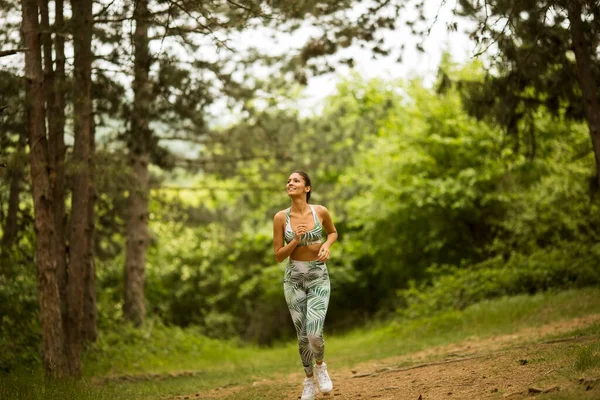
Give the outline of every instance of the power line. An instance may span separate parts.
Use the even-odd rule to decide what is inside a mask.
[[[257,186],[239,188],[235,187],[213,186],[196,186],[192,187],[178,186],[155,186],[150,188],[150,190],[157,191],[165,190],[184,191],[229,191],[233,192],[256,191],[284,191],[283,187],[266,186],[262,187],[255,187]]]

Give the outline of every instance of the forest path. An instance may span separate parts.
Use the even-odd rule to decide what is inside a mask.
[[[600,398],[600,367],[596,366],[579,373],[574,367],[577,355],[584,348],[600,346],[600,336],[594,335],[563,336],[600,321],[600,313],[583,317],[557,321],[537,327],[522,329],[512,334],[484,338],[472,337],[455,344],[432,347],[425,350],[400,356],[368,361],[345,369],[336,369],[334,356],[328,361],[329,371],[334,383],[333,393],[318,395],[317,399],[330,400],[354,399],[409,400],[468,399],[483,399],[558,398],[563,399]],[[168,399],[278,399],[295,400],[300,398],[303,377],[300,372],[274,379],[255,382],[251,385],[219,388],[204,392],[172,397]],[[559,335],[564,337],[557,339],[551,339]]]

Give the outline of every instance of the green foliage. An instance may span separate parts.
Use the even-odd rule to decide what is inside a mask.
[[[499,257],[465,268],[452,267],[448,268],[430,268],[428,272],[435,276],[430,283],[417,283],[412,280],[410,288],[398,292],[402,307],[398,310],[401,315],[412,318],[435,314],[450,309],[460,309],[487,299],[522,293],[531,293],[551,289],[563,289],[600,284],[600,273],[596,266],[600,264],[600,246],[592,244],[574,244],[560,248],[539,250],[528,255],[514,253],[506,262]]]
[[[23,273],[14,277],[8,277],[0,274],[0,373],[12,372],[23,369],[28,370],[35,369],[41,362],[40,348],[41,344],[41,335],[39,323],[39,310],[36,287],[35,274]]]
[[[105,327],[97,342],[91,345],[85,353],[84,364],[90,366],[86,370],[86,375],[93,375],[104,374],[119,371],[127,371],[132,373],[164,370],[165,363],[174,362],[173,355],[189,354],[202,355],[209,358],[214,351],[219,352],[218,348],[221,346],[232,347],[224,341],[219,342],[209,339],[202,335],[194,328],[185,330],[178,327],[166,327],[157,319],[151,319],[143,329],[138,329],[127,323],[115,322]]]
[[[73,380],[53,381],[48,381],[37,375],[16,375],[16,376],[1,377],[0,392],[0,398],[30,400],[61,399],[104,400],[113,400],[126,399],[131,398],[117,392],[108,394],[103,390],[86,382]]]
[[[589,145],[585,127],[553,116],[542,110],[534,114],[533,122],[538,138],[536,158],[530,159],[514,152],[503,131],[471,117],[463,110],[461,90],[449,88],[443,95],[426,88],[417,80],[408,83],[368,81],[355,77],[339,86],[339,92],[327,100],[321,114],[302,120],[292,111],[266,111],[223,131],[222,136],[206,143],[206,156],[220,161],[226,156],[245,160],[222,168],[217,166],[185,183],[208,190],[154,191],[151,207],[152,245],[148,254],[146,291],[149,310],[168,324],[197,327],[205,336],[227,338],[237,337],[263,344],[292,338],[293,331],[282,293],[283,265],[277,265],[272,257],[272,215],[288,205],[282,187],[288,174],[298,167],[312,174],[314,202],[329,207],[341,237],[328,264],[333,287],[327,326],[332,332],[346,329],[376,316],[393,315],[396,308],[411,316],[426,315],[455,307],[460,308],[488,298],[558,288],[578,287],[599,282],[592,266],[597,264],[598,206],[588,200],[589,155],[581,156],[581,149]],[[120,257],[106,263],[106,276],[100,280],[105,297],[100,306],[112,309],[114,318],[120,318]],[[454,76],[481,76],[482,69],[476,64],[459,69],[446,61]],[[275,155],[273,159],[257,158],[266,152]]]
[[[354,194],[345,205],[349,231],[343,237],[344,256],[351,258],[354,269],[362,272],[361,280],[377,291],[380,304],[374,308],[392,307],[391,294],[414,280],[421,283],[401,295],[396,304],[402,307],[408,301],[414,309],[417,303],[407,299],[424,298],[423,313],[446,308],[457,302],[455,290],[448,296],[446,286],[471,287],[470,279],[484,282],[483,287],[471,290],[461,302],[468,304],[492,296],[536,291],[552,287],[593,284],[599,281],[592,266],[597,265],[597,251],[589,245],[598,239],[598,205],[588,200],[588,181],[592,171],[589,157],[582,159],[577,149],[589,140],[582,125],[572,124],[541,111],[535,115],[535,128],[540,139],[536,159],[529,160],[513,151],[500,130],[467,116],[462,108],[460,92],[453,90],[437,96],[414,82],[406,87],[406,96],[399,101],[398,111],[390,117],[370,149],[360,153],[341,177],[338,194],[351,189]],[[437,291],[422,283],[441,271],[448,273],[444,282]],[[545,254],[552,254],[550,261],[545,260]],[[453,267],[439,269],[438,265]],[[513,273],[500,272],[514,269]],[[469,266],[482,264],[482,268]]]
[[[466,108],[470,114],[489,121],[506,130],[515,151],[535,158],[539,136],[533,125],[534,114],[541,110],[562,118],[593,123],[591,117],[586,114],[582,89],[599,80],[599,54],[591,49],[600,28],[597,16],[600,10],[597,0],[581,0],[578,14],[571,6],[576,3],[550,0],[517,2],[510,0],[492,0],[485,2],[470,0],[459,0],[455,12],[473,22],[467,31],[477,44],[478,50],[485,54],[491,46],[496,54],[490,60],[490,66],[483,80],[459,79]],[[589,69],[591,82],[584,81],[580,69],[585,64]],[[574,18],[580,19],[581,36],[574,32]],[[576,46],[583,50],[577,56]]]

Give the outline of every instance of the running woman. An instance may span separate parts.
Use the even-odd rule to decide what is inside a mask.
[[[283,284],[285,297],[296,330],[300,355],[306,376],[301,400],[314,400],[317,394],[317,388],[324,394],[332,391],[333,385],[327,371],[327,366],[324,361],[324,348],[323,329],[330,296],[330,283],[326,263],[330,256],[330,247],[336,241],[338,236],[329,212],[324,206],[308,204],[311,194],[311,182],[307,173],[297,170],[289,176],[286,187],[287,193],[291,200],[291,207],[277,213],[274,218],[274,248],[275,258],[279,263],[289,257],[285,272]],[[313,358],[316,363],[313,367]]]

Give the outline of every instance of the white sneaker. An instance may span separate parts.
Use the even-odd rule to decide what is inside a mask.
[[[301,400],[315,400],[318,391],[317,387],[313,378],[305,378],[303,383],[304,387],[303,392],[301,398]]]
[[[324,361],[321,365],[316,364],[314,367],[314,371],[316,376],[317,383],[320,391],[323,393],[328,393],[332,391],[333,385],[331,380],[327,372],[327,366]]]

